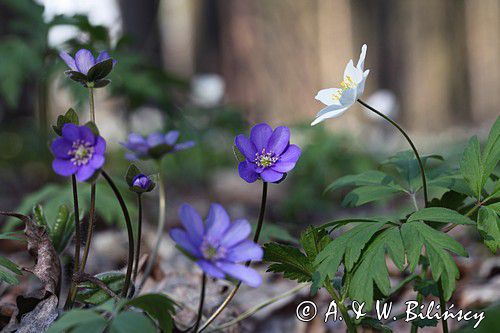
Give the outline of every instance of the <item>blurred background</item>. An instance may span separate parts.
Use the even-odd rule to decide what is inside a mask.
[[[34,204],[43,203],[48,219],[55,219],[56,209],[61,203],[70,203],[68,182],[52,173],[49,145],[54,136],[50,127],[58,115],[73,106],[82,119],[88,119],[87,91],[63,75],[66,66],[57,55],[60,50],[73,53],[83,46],[94,51],[107,50],[118,62],[111,76],[112,84],[96,92],[97,123],[109,146],[106,168],[117,178],[124,176],[128,163],[119,144],[131,130],[144,134],[175,128],[181,130],[181,141],[196,140],[196,148],[166,157],[162,167],[166,170],[168,201],[167,225],[175,225],[177,207],[186,200],[205,212],[212,201],[223,202],[234,217],[256,218],[260,189],[257,184],[248,185],[238,177],[232,146],[234,135],[247,132],[255,122],[266,121],[274,126],[285,124],[292,127],[292,141],[302,146],[303,154],[296,168],[280,186],[272,186],[268,214],[270,236],[290,241],[307,225],[354,213],[352,209],[341,206],[342,192],[322,194],[326,186],[338,177],[367,170],[397,151],[407,149],[404,141],[392,128],[356,105],[341,119],[331,120],[312,128],[308,125],[323,105],[313,99],[319,89],[338,86],[345,66],[350,58],[357,61],[362,43],[369,45],[365,67],[371,69],[363,99],[404,125],[422,152],[443,154],[452,165],[457,163],[466,140],[475,133],[483,138],[500,111],[500,2],[496,0],[467,1],[461,0],[279,0],[155,0],[0,0],[0,205],[2,209],[29,212]],[[103,187],[98,192],[98,228],[106,237],[116,237],[114,225],[121,224],[120,211],[115,210],[112,195]],[[382,205],[361,207],[361,213],[406,209],[408,200],[390,200]],[[154,192],[147,203],[146,220],[153,235],[156,210]],[[82,208],[87,208],[88,187],[81,185]],[[109,239],[105,237],[94,245],[104,253]],[[141,167],[151,173],[157,172],[153,164],[141,163]],[[6,220],[1,226],[5,229],[17,228],[14,221]],[[127,198],[133,213],[135,209],[134,196]],[[494,267],[500,267],[497,258],[492,257]],[[103,262],[95,262],[93,267],[102,267]],[[494,299],[499,299],[497,282]],[[473,241],[479,235],[468,235]]]

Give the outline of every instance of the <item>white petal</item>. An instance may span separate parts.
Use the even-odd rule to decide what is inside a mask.
[[[350,106],[350,105],[346,107],[339,108],[336,106],[329,106],[325,108],[319,112],[316,118],[311,124],[311,126],[313,126],[327,119],[332,118],[338,117],[345,113]]]
[[[357,94],[357,88],[351,88],[344,91],[340,99],[340,103],[345,107],[350,107],[356,100],[358,95]]]
[[[354,67],[353,62],[354,61],[350,60],[345,69],[344,74],[344,80],[347,81],[349,80],[345,79],[349,76],[356,84],[362,79],[362,70],[361,72],[358,68]]]
[[[315,99],[319,101],[328,106],[333,105],[340,105],[340,103],[336,97],[334,96],[341,96],[342,90],[343,89],[337,88],[330,88],[326,89],[323,89],[319,91],[315,97]]]
[[[364,78],[359,82],[357,86],[356,99],[360,97],[363,94],[365,86],[366,77],[362,77]]]
[[[359,59],[356,67],[360,70],[362,71],[364,67],[364,62],[366,57],[367,49],[367,45],[365,44],[363,44],[361,51],[360,57]]]

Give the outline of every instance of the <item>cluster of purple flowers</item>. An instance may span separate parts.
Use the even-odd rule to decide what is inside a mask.
[[[157,132],[153,133],[146,137],[139,134],[133,133],[129,134],[127,141],[122,143],[123,146],[130,150],[130,152],[126,154],[126,158],[130,160],[143,159],[151,158],[156,159],[161,157],[165,154],[179,151],[193,147],[195,142],[189,141],[181,143],[177,143],[179,136],[179,131],[173,130],[164,134]]]

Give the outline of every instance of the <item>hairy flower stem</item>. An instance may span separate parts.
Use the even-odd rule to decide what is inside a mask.
[[[399,130],[406,139],[411,147],[417,159],[420,170],[424,195],[425,208],[428,206],[428,196],[427,185],[424,167],[422,161],[418,152],[414,144],[411,139],[408,135],[402,128],[402,127],[390,118],[384,114],[367,104],[362,100],[358,99],[357,101],[362,105],[378,115],[387,121]]]
[[[356,327],[352,321],[344,304],[340,299],[332,285],[331,280],[327,279],[324,284],[325,287],[331,296],[338,306],[340,311],[342,315],[342,317],[346,324],[348,332],[351,333],[356,333],[357,331]]]
[[[258,243],[264,220],[267,198],[268,184],[267,182],[263,182],[262,194],[260,210],[257,226],[253,241],[256,243]],[[226,298],[223,302],[211,316],[207,320],[202,326],[199,331],[200,333],[207,328],[222,312],[224,310],[235,295],[241,284],[241,280],[233,289]],[[248,267],[251,263],[251,261],[247,261],[245,265]]]
[[[75,246],[74,261],[73,276],[79,272],[80,262],[80,250],[81,238],[80,223],[79,214],[78,195],[76,177],[75,175],[72,175],[71,182],[72,180],[72,187],[74,206],[74,213],[75,235]],[[76,296],[77,291],[77,287],[75,282],[71,278],[71,284],[65,305],[65,309],[70,309],[73,305],[74,300]]]
[[[140,254],[140,247],[142,231],[142,197],[141,193],[138,193],[137,195],[138,213],[137,236],[135,254],[135,260],[133,273],[132,278],[132,283],[134,283],[136,279],[138,271],[139,260]]]
[[[204,303],[207,278],[205,273],[203,273],[202,278],[202,282],[200,294],[200,298],[198,312],[197,319],[192,332],[196,333],[198,332],[198,328],[200,324],[203,312]]]
[[[118,201],[123,213],[127,229],[128,239],[128,257],[126,274],[125,278],[124,285],[121,291],[121,297],[126,297],[130,286],[131,277],[132,273],[132,268],[134,257],[134,241],[132,225],[129,213],[123,198],[117,187],[109,175],[102,169],[101,173],[108,183]]]
[[[81,273],[84,273],[90,249],[91,243],[92,238],[95,225],[95,202],[96,186],[94,182],[91,186],[90,200],[89,217],[89,221],[85,246],[82,257],[82,260],[80,270]]]
[[[158,181],[159,185],[159,210],[158,217],[157,236],[155,242],[155,246],[151,255],[151,257],[146,267],[140,283],[137,289],[137,294],[139,294],[151,272],[155,262],[157,258],[158,253],[163,237],[163,233],[165,225],[166,215],[166,194],[161,163],[159,159],[157,163],[159,171]]]
[[[91,185],[90,203],[89,216],[89,220],[86,241],[81,263],[80,272],[84,274],[90,248],[95,224],[95,205],[96,185],[94,181]],[[89,87],[88,89],[89,93],[89,106],[90,120],[95,123],[95,115],[94,94],[93,88]]]

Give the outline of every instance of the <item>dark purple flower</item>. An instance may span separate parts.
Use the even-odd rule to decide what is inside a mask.
[[[296,145],[290,145],[290,131],[288,127],[284,126],[277,127],[273,132],[271,127],[264,123],[255,125],[251,130],[250,139],[240,134],[235,139],[235,144],[246,160],[239,163],[238,169],[240,177],[250,183],[255,182],[259,177],[265,182],[278,182],[284,178],[285,174],[293,169],[301,154],[301,149]]]
[[[84,181],[93,176],[96,171],[102,167],[105,161],[104,155],[106,147],[106,142],[102,137],[94,134],[91,129],[85,126],[78,126],[71,123],[66,123],[62,128],[62,136],[52,142],[51,149],[55,158],[52,164],[54,171],[61,176],[67,176],[75,174],[78,181]]]
[[[189,141],[181,143],[177,143],[179,135],[178,131],[173,130],[165,134],[157,132],[153,133],[146,137],[135,133],[130,133],[126,142],[121,142],[122,145],[132,152],[126,153],[126,158],[130,160],[152,158],[156,159],[162,157],[164,154],[171,153],[190,148],[194,146],[194,141]]]
[[[251,225],[245,220],[237,220],[231,223],[230,218],[224,208],[218,204],[212,204],[207,218],[204,224],[200,216],[192,206],[185,204],[180,209],[179,215],[184,228],[175,228],[170,231],[170,235],[179,246],[195,259],[200,268],[207,274],[215,278],[224,278],[228,276],[237,279],[253,287],[259,286],[263,278],[254,270],[245,266],[245,262],[251,260],[262,261],[263,251],[259,245],[247,239],[251,232]]]
[[[139,174],[135,176],[133,180],[132,185],[140,188],[144,190],[146,190],[151,186],[152,182],[150,178],[143,174]]]
[[[98,88],[103,87],[110,83],[110,81],[104,78],[110,73],[116,63],[116,60],[110,58],[110,57],[107,51],[100,52],[96,60],[91,51],[84,49],[80,49],[76,53],[74,58],[65,52],[60,52],[60,56],[68,66],[71,69],[65,72],[69,78],[82,84],[86,87],[91,87]]]

